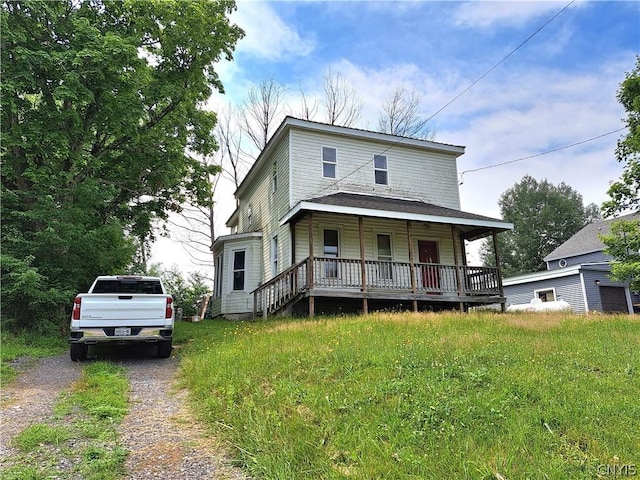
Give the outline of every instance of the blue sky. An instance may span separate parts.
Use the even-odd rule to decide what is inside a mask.
[[[227,93],[212,100],[212,106],[242,103],[250,86],[272,79],[287,87],[287,102],[294,113],[299,101],[299,84],[309,96],[320,95],[323,75],[329,70],[340,73],[358,93],[364,106],[358,127],[375,129],[381,106],[398,85],[417,90],[422,96],[420,114],[427,119],[488,71],[570,2],[460,2],[354,1],[350,2],[240,1],[231,19],[246,31],[246,37],[239,42],[232,62],[221,62],[217,69]],[[626,72],[632,69],[640,49],[640,2],[575,1],[534,37],[456,101],[435,116],[431,122],[437,131],[435,141],[466,146],[466,152],[458,161],[459,172],[515,160],[588,139],[623,127],[624,109],[616,102],[616,92]],[[570,149],[498,167],[466,173],[460,189],[463,210],[499,217],[498,197],[526,174],[555,183],[565,182],[583,195],[585,204],[606,201],[609,182],[618,178],[623,168],[614,158],[616,141],[624,131]],[[221,207],[225,204],[233,205],[231,189],[221,189],[219,234],[227,233],[222,222],[231,214]]]

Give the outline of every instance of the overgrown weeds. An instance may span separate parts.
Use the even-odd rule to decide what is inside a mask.
[[[596,478],[599,465],[640,465],[640,376],[640,319],[628,316],[589,317],[561,314],[547,315],[445,314],[381,314],[368,316],[275,321],[255,323],[203,322],[184,326],[183,335],[193,338],[182,361],[182,379],[191,390],[196,409],[213,431],[236,446],[237,462],[258,478],[355,478],[436,478],[589,478]]]

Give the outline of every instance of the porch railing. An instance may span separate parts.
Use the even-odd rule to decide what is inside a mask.
[[[367,260],[354,259],[315,257],[313,261],[313,289],[346,289],[358,291],[388,291],[390,295],[395,292],[423,294],[469,296],[497,295],[501,293],[497,267],[460,266],[428,263],[415,263],[413,271],[410,263],[402,262]],[[311,260],[308,258],[283,272],[259,287],[254,292],[254,313],[261,312],[266,315],[275,311],[287,304],[290,300],[310,287],[309,274]],[[366,287],[363,283],[363,270],[366,281]]]

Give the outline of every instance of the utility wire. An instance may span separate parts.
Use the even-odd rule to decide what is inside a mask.
[[[421,123],[421,127],[445,109],[478,83],[503,63],[516,52],[548,25],[553,21],[573,4],[576,0],[572,0],[540,27],[517,46],[509,53],[472,83],[442,107]]]
[[[522,161],[538,157],[573,147],[587,143],[621,131],[626,129],[628,127],[623,127],[618,129],[584,140],[560,147],[543,152],[519,158],[507,161],[480,167],[473,169],[466,170],[460,173],[459,180],[459,185],[463,185],[464,181],[463,177],[465,173],[469,173],[497,167]]]
[[[444,110],[458,99],[482,80],[521,48],[547,26],[559,16],[573,4],[576,0],[572,0],[530,35],[510,52],[472,83],[452,99],[430,116],[419,124],[420,128]],[[322,189],[321,192],[334,187],[335,185],[356,173],[373,161],[369,160],[356,169],[337,180],[330,185]],[[389,150],[402,142],[405,138],[400,138],[390,145],[377,155],[382,155]]]

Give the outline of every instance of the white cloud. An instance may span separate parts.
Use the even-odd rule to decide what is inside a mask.
[[[491,1],[476,1],[461,3],[453,13],[453,23],[458,26],[481,29],[502,25],[520,26],[530,20],[557,13],[567,2],[537,1],[503,1],[499,2]]]
[[[466,152],[458,161],[459,172],[537,154],[588,139],[622,127],[623,110],[616,100],[615,95],[625,70],[632,61],[626,54],[587,72],[573,72],[547,68],[530,67],[525,71],[515,71],[487,77],[433,119],[438,130],[436,141],[468,146]],[[564,182],[583,195],[584,203],[603,203],[609,183],[620,176],[621,167],[614,159],[615,144],[621,132],[583,145],[504,166],[465,174],[461,193],[462,209],[496,217],[500,216],[498,202],[500,194],[512,186],[526,174],[558,184]],[[378,70],[360,66],[343,59],[330,66],[335,71],[340,71],[359,93],[364,101],[363,117],[360,125],[365,128],[375,128],[380,106],[396,86],[404,84],[417,88],[423,95],[422,111],[426,117],[444,105],[473,81],[458,74],[444,75],[424,71],[414,64],[401,64]]]
[[[237,11],[231,15],[231,20],[245,30],[246,35],[238,44],[236,52],[251,54],[263,59],[274,61],[283,59],[291,60],[291,56],[307,56],[314,50],[315,42],[314,38],[303,37],[290,25],[285,24],[280,17],[276,14],[268,3],[255,1],[238,1],[237,6]]]

